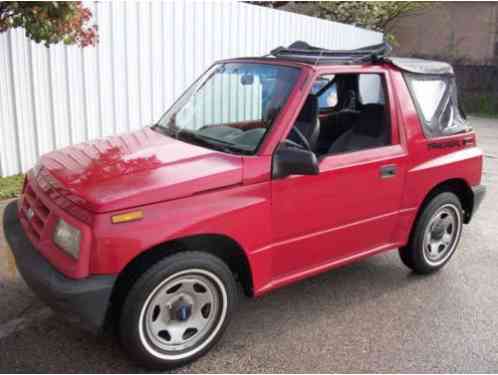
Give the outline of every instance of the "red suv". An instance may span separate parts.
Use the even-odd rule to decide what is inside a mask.
[[[427,274],[442,268],[456,251],[464,223],[469,223],[486,191],[481,183],[483,155],[459,107],[453,70],[447,63],[387,57],[385,44],[352,51],[329,51],[298,42],[287,48],[277,48],[266,57],[233,59],[217,62],[192,84],[155,125],[134,132],[69,147],[46,154],[27,175],[21,199],[5,209],[4,228],[20,271],[29,286],[48,304],[68,318],[96,331],[115,321],[124,347],[134,359],[151,368],[169,368],[187,363],[207,352],[218,341],[234,310],[240,284],[247,295],[255,297],[298,280],[388,250],[398,249],[402,262],[416,273]]]

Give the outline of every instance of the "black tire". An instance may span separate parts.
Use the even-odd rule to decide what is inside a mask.
[[[463,212],[461,203],[457,196],[450,192],[443,192],[433,197],[422,209],[422,211],[415,223],[410,236],[409,243],[404,247],[399,249],[399,254],[402,261],[405,265],[416,273],[421,274],[428,274],[436,271],[442,268],[452,257],[458,245],[461,235],[463,223]],[[452,225],[455,232],[451,234],[451,242],[449,242],[444,253],[440,254],[440,259],[437,259],[437,253],[435,259],[430,259],[433,253],[430,251],[431,246],[427,245],[428,241],[426,237],[427,231],[435,232],[429,228],[437,227],[435,221],[440,220],[438,215],[444,215],[447,210],[454,221]],[[447,233],[445,228],[442,232]],[[432,233],[429,237],[431,239]]]
[[[153,369],[171,369],[189,363],[205,354],[221,337],[229,322],[237,301],[238,291],[232,272],[222,260],[210,254],[202,252],[188,251],[169,256],[156,263],[137,280],[131,289],[124,302],[119,322],[119,334],[123,347],[134,360],[143,366]],[[212,295],[216,296],[218,305],[216,314],[212,319],[214,324],[197,340],[201,340],[191,348],[176,352],[164,350],[159,341],[165,338],[160,334],[153,334],[147,325],[154,318],[148,319],[151,315],[147,315],[150,308],[157,309],[159,305],[154,306],[156,299],[169,295],[170,291],[161,289],[168,286],[168,282],[174,282],[179,277],[205,277],[216,290]],[[178,323],[184,324],[182,320],[176,321],[170,305],[165,310],[167,324]],[[193,318],[194,303],[192,303],[190,310]],[[180,296],[178,300],[183,301],[184,296]],[[202,307],[196,312],[201,313]],[[181,278],[179,282],[181,288],[182,283]],[[182,293],[174,291],[171,295],[175,293]],[[184,331],[182,338],[186,335]]]

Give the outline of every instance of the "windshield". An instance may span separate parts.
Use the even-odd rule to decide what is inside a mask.
[[[196,144],[229,152],[250,154],[254,153],[285,103],[298,77],[300,70],[296,68],[266,64],[250,63],[225,63],[215,65],[190,87],[185,93],[160,120],[156,127],[164,131],[169,135]]]

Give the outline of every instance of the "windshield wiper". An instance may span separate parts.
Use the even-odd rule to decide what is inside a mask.
[[[152,126],[151,129],[156,131],[164,135],[166,135],[173,138],[178,139],[178,135],[179,131],[176,131],[169,127],[166,127],[157,123]]]
[[[183,136],[199,144],[205,145],[221,151],[232,153],[240,153],[249,154],[251,151],[237,146],[230,142],[207,136],[203,135],[190,131],[182,130],[177,133],[178,137]]]
[[[230,153],[234,153],[251,154],[251,150],[245,149],[238,146],[230,142],[215,138],[203,135],[184,129],[174,130],[168,127],[165,127],[158,124],[154,124],[151,128],[156,131],[160,133],[176,139],[186,140],[199,145],[206,146],[221,151]]]

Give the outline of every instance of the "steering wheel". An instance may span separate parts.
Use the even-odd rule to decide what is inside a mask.
[[[304,149],[309,150],[311,150],[311,147],[308,140],[300,130],[295,126],[294,125],[291,129],[291,132],[295,132],[300,142],[299,143],[293,142],[294,143],[295,143]]]

